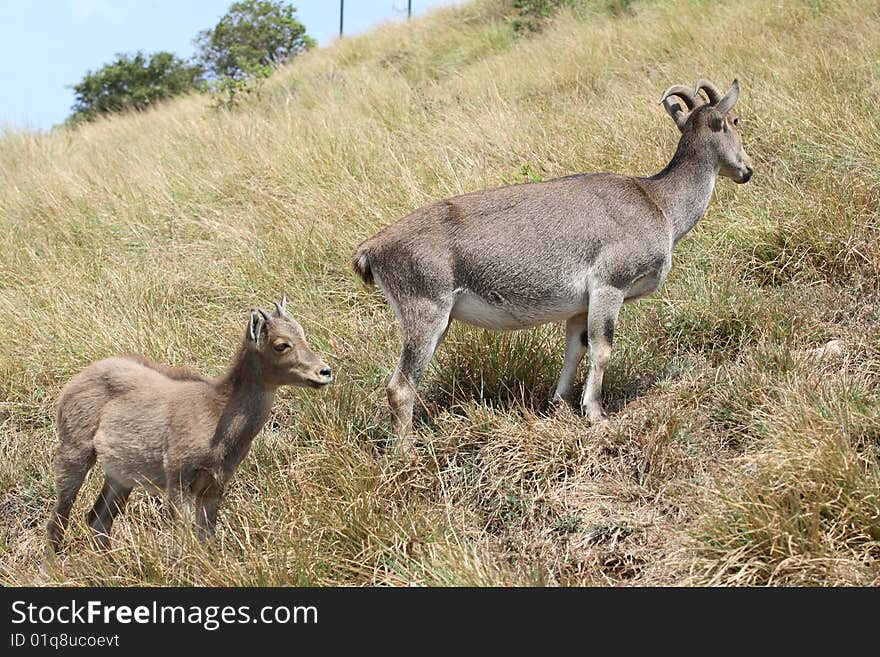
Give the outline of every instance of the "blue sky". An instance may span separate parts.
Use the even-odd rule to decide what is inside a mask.
[[[188,58],[193,54],[192,41],[198,31],[212,27],[227,10],[234,0],[0,0],[0,126],[43,130],[61,122],[68,116],[74,99],[70,86],[80,81],[87,71],[99,68],[113,59],[116,53],[167,50]],[[345,0],[345,34],[356,34],[384,21],[405,19],[407,0]],[[324,46],[339,34],[339,0],[292,0],[309,34]],[[453,4],[455,0],[412,0],[413,15],[419,15],[434,7]]]

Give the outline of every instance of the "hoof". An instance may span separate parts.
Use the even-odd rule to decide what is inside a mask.
[[[610,423],[610,419],[606,413],[600,409],[590,409],[582,406],[582,411],[592,425],[606,425]]]
[[[47,586],[54,578],[54,574],[58,567],[56,560],[56,556],[53,552],[51,555],[45,554],[38,571],[34,577],[33,585],[38,586]]]
[[[562,396],[558,394],[554,394],[549,400],[549,404],[551,408],[563,408],[570,405],[570,399]]]
[[[420,457],[414,446],[410,445],[410,448],[400,448],[388,449],[385,451],[384,458],[385,467],[391,468],[397,472],[420,466]]]
[[[401,460],[412,460],[417,459],[417,453],[414,439],[410,436],[399,437],[388,442],[384,451],[386,455]]]

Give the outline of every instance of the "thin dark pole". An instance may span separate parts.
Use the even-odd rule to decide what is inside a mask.
[[[344,4],[344,0],[340,0],[340,15],[339,32],[340,38],[343,34],[343,26]]]
[[[408,0],[407,12],[407,16],[408,20],[411,18],[412,8],[412,0]]]

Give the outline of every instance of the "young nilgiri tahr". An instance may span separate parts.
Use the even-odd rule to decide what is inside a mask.
[[[152,492],[165,492],[171,508],[193,525],[202,541],[214,534],[219,503],[227,485],[268,418],[277,387],[287,385],[321,388],[332,382],[332,370],[307,345],[302,327],[287,313],[284,298],[271,314],[263,310],[251,311],[242,346],[225,374],[214,381],[193,372],[160,364],[138,356],[113,357],[91,364],[71,379],[63,389],[57,405],[58,444],[54,462],[57,499],[47,526],[50,554],[58,550],[69,519],[70,510],[87,473],[99,460],[104,473],[103,487],[87,519],[97,546],[107,548],[113,519],[122,512],[133,487],[140,485]]]

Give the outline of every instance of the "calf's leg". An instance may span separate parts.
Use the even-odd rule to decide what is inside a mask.
[[[195,516],[195,530],[200,541],[204,543],[213,538],[216,526],[218,509],[222,493],[221,486],[211,474],[202,470],[196,477],[192,485],[193,491],[196,497]]]
[[[49,543],[47,555],[58,551],[69,521],[69,515],[77,495],[88,472],[96,462],[96,454],[92,448],[74,449],[62,442],[57,449],[54,464],[57,499],[47,524],[47,534]]]
[[[172,520],[179,525],[183,524],[197,532],[198,502],[196,495],[192,489],[193,473],[185,474],[180,472],[167,475],[166,500],[168,504],[168,511]]]
[[[219,492],[215,493],[212,492],[200,498],[197,504],[196,530],[199,541],[206,542],[211,540],[215,537],[219,505],[221,498]]]
[[[94,543],[101,549],[108,549],[110,545],[110,533],[114,518],[123,511],[132,488],[115,481],[110,477],[105,475],[105,479],[101,490],[92,508],[87,515],[87,521],[91,529]]]

